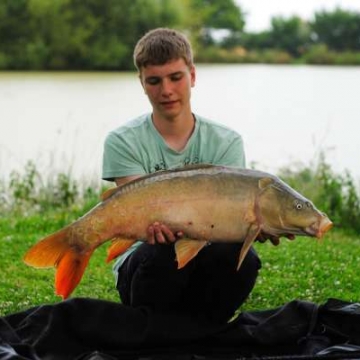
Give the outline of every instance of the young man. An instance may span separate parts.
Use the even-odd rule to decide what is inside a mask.
[[[245,158],[242,139],[237,133],[221,125],[212,122],[192,112],[190,100],[191,88],[195,86],[196,74],[191,47],[185,36],[175,30],[160,28],[149,32],[139,40],[134,51],[134,61],[139,73],[140,82],[152,106],[152,112],[141,116],[113,131],[107,136],[104,147],[103,164],[103,179],[113,181],[119,185],[149,173],[165,169],[171,169],[189,164],[204,163],[245,168]],[[129,251],[117,259],[114,268],[117,278],[117,287],[123,303],[132,306],[146,306],[156,311],[184,313],[206,321],[220,323],[228,321],[237,309],[245,300],[254,286],[261,262],[253,249],[247,255],[239,271],[235,269],[242,244],[212,244],[202,249],[196,257],[181,270],[177,269],[173,244],[182,234],[173,234],[166,224],[149,224],[147,242],[136,243]]]

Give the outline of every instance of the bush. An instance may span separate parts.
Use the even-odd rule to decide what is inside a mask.
[[[304,55],[303,58],[305,62],[305,63],[319,65],[323,64],[327,65],[331,65],[335,63],[335,53],[329,50],[328,47],[324,44],[313,45]]]
[[[10,180],[7,185],[3,180],[0,185],[0,196],[3,200],[0,209],[0,213],[6,211],[12,211],[18,213],[32,214],[37,213],[43,213],[49,210],[56,209],[62,210],[75,207],[79,208],[91,203],[90,207],[99,201],[99,186],[87,184],[81,188],[76,180],[72,178],[70,174],[63,173],[59,173],[53,178],[44,179],[32,161],[28,161],[26,165],[23,173],[16,171],[11,172],[10,176]]]

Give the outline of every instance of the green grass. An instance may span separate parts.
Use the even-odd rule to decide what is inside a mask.
[[[241,310],[267,309],[279,306],[294,299],[306,300],[320,304],[332,297],[354,302],[360,301],[360,234],[360,205],[360,195],[355,182],[348,173],[335,174],[325,160],[324,154],[320,154],[319,159],[312,164],[305,166],[284,168],[280,174],[286,182],[312,200],[320,209],[328,214],[336,226],[319,242],[311,238],[299,237],[294,241],[283,239],[280,245],[275,248],[271,243],[255,244],[263,265],[257,283],[247,302],[242,306]],[[8,183],[0,180],[0,316],[23,310],[36,305],[54,303],[62,300],[54,295],[54,269],[34,269],[23,264],[22,258],[28,248],[41,238],[63,227],[82,215],[99,201],[99,195],[104,189],[97,185],[79,183],[68,174],[60,174],[47,180],[30,160],[22,173],[13,172]],[[106,245],[99,248],[92,257],[81,282],[72,294],[73,297],[89,297],[115,301],[119,301],[110,264],[105,263]]]
[[[280,245],[276,247],[269,243],[255,245],[263,264],[257,283],[250,297],[242,309],[248,310],[267,309],[281,305],[294,299],[300,299],[320,303],[331,297],[352,301],[360,301],[360,274],[359,270],[360,256],[360,236],[348,235],[338,230],[331,230],[321,242],[300,236],[294,241],[283,239]],[[54,303],[62,300],[54,294],[54,269],[36,269],[26,266],[22,261],[22,257],[28,248],[42,237],[59,229],[82,214],[82,210],[51,212],[46,215],[32,215],[28,217],[3,217],[0,221],[0,316],[23,310],[36,305]],[[105,263],[106,245],[99,248],[91,259],[81,282],[71,297],[90,297],[115,301],[119,301],[110,264]]]
[[[20,311],[36,305],[54,303],[62,300],[54,294],[54,269],[35,269],[24,264],[22,258],[27,249],[41,238],[57,230],[77,217],[81,211],[77,211],[69,214],[55,212],[48,215],[35,215],[28,218],[1,218],[0,223],[0,270],[1,274],[0,283],[0,315]],[[78,297],[91,297],[119,301],[119,298],[114,286],[114,280],[111,270],[111,265],[105,264],[106,252],[106,247],[104,246],[97,250],[91,260],[81,283],[71,296]]]
[[[360,236],[348,235],[340,231],[332,230],[321,241],[311,238],[299,237],[292,241],[283,239],[280,245],[275,247],[268,243],[264,244],[256,243],[256,248],[262,260],[262,268],[258,282],[245,307],[251,309],[256,309],[280,306],[286,302],[296,299],[306,300],[317,303],[322,303],[332,297],[354,302],[360,300],[360,274],[359,270],[360,254]]]

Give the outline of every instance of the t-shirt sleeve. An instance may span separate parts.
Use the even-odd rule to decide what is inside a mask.
[[[229,166],[234,167],[245,168],[246,164],[245,154],[243,142],[242,137],[238,134],[233,133],[233,136],[229,137],[227,142],[225,142],[225,146],[223,145],[221,149],[217,154],[218,157],[215,162],[219,165]]]
[[[134,148],[135,144],[121,134],[112,131],[106,138],[104,143],[102,173],[102,179],[110,181],[114,181],[115,178],[136,175],[144,175],[147,173],[137,155],[139,153]]]

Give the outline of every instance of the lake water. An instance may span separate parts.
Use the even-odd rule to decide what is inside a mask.
[[[275,173],[280,167],[299,162],[307,164],[316,159],[321,151],[326,152],[326,159],[337,173],[348,169],[354,178],[360,179],[360,67],[270,66],[262,65],[198,65],[197,70],[197,82],[192,94],[192,103],[194,112],[234,128],[243,136],[248,164],[254,162],[257,168]],[[0,179],[6,179],[12,170],[20,171],[28,160],[33,160],[44,174],[61,171],[70,172],[74,176],[95,179],[100,177],[103,140],[108,132],[140,114],[150,111],[149,104],[135,73],[6,73],[0,73]]]

